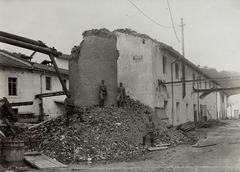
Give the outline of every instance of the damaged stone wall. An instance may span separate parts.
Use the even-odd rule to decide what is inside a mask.
[[[105,105],[108,106],[116,104],[117,84],[117,66],[118,52],[116,46],[116,42],[117,40],[115,35],[106,29],[92,30],[83,32],[83,40],[79,46],[75,46],[72,50],[71,57],[69,63],[69,75],[70,89],[74,101],[77,106],[90,106],[99,104],[99,87],[101,83],[101,80],[105,80],[105,83],[107,87],[108,95],[106,100]]]

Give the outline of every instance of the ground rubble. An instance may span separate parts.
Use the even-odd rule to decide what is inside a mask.
[[[129,98],[128,97],[124,108],[112,107],[106,107],[102,109],[98,107],[92,107],[83,109],[83,118],[87,121],[83,123],[80,121],[79,116],[75,114],[71,117],[69,126],[65,126],[65,120],[64,116],[60,116],[33,127],[28,128],[26,131],[14,137],[10,137],[7,139],[16,139],[25,140],[26,150],[36,150],[48,156],[66,164],[91,161],[91,162],[122,161],[127,161],[144,153],[140,145],[142,142],[142,137],[145,131],[145,124],[147,123],[149,115],[153,115],[153,112],[151,108]],[[162,144],[167,143],[174,146],[184,143],[196,143],[196,138],[185,133],[174,129],[175,128],[168,128],[155,117],[154,121],[157,127],[155,132],[155,136],[154,140],[155,144]],[[148,141],[147,144],[151,144]]]
[[[215,119],[210,119],[207,121],[203,122],[200,124],[200,128],[211,128],[217,126],[225,125],[226,123],[222,121]]]

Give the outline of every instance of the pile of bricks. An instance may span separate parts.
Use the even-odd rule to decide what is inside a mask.
[[[28,150],[36,150],[42,152],[42,153],[63,163],[74,163],[92,161],[90,162],[109,161],[127,161],[142,154],[141,145],[142,141],[142,137],[145,131],[145,126],[149,115],[153,115],[152,109],[147,106],[142,105],[140,102],[127,98],[124,108],[110,107],[106,107],[103,109],[96,107],[92,107],[84,109],[83,117],[86,121],[85,123],[81,123],[78,115],[74,115],[71,117],[69,127],[65,126],[65,120],[63,116],[47,121],[35,127],[30,128],[25,132],[16,136],[19,139],[24,140]],[[195,139],[189,137],[174,129],[169,129],[162,125],[156,128],[154,142],[156,144],[168,143],[173,146],[183,143],[188,143],[193,141]]]

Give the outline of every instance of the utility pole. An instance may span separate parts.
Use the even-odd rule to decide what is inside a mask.
[[[185,24],[183,24],[183,18],[181,18],[181,25],[180,26],[182,30],[182,53],[183,57],[185,57],[184,48],[184,28]]]
[[[182,89],[182,97],[184,98],[186,95],[186,90],[185,77],[186,73],[185,72],[185,65],[186,64],[182,63],[182,82],[183,80]],[[183,24],[183,18],[181,18],[181,25],[180,26],[182,30],[182,53],[183,57],[185,57],[184,48],[184,25],[186,24]]]

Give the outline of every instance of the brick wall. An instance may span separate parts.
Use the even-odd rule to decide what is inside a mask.
[[[72,97],[74,101],[77,106],[90,106],[99,104],[99,87],[103,78],[107,87],[108,95],[105,105],[109,106],[116,104],[117,80],[117,63],[118,53],[116,47],[116,39],[109,37],[110,38],[93,35],[88,35],[83,38],[83,41],[80,46],[80,53],[75,57],[71,57],[69,64],[69,86],[72,93]]]

